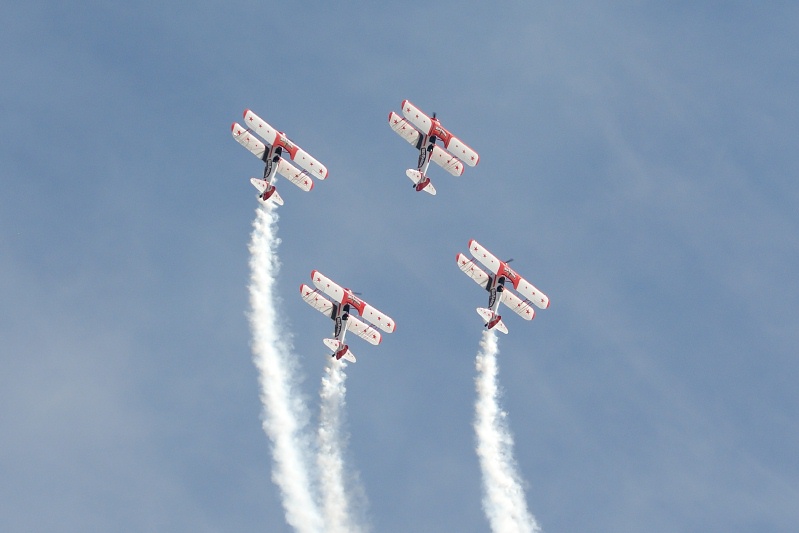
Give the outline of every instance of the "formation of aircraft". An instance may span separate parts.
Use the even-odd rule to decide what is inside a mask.
[[[469,240],[469,251],[474,259],[469,259],[462,253],[457,253],[456,260],[459,268],[479,285],[489,292],[488,308],[477,308],[478,314],[486,321],[485,327],[489,329],[495,328],[501,332],[507,334],[508,330],[497,311],[501,302],[526,320],[532,320],[536,314],[532,304],[544,310],[549,307],[549,298],[508,266],[509,261],[502,261],[497,258],[475,240]],[[510,283],[524,298],[524,300],[511,291],[506,282]]]
[[[403,100],[402,105],[402,112],[405,118],[392,111],[388,117],[390,127],[399,135],[419,151],[417,169],[407,169],[406,174],[413,183],[416,191],[424,191],[432,195],[436,195],[436,190],[427,174],[428,167],[432,160],[455,177],[463,174],[465,164],[474,167],[479,161],[479,155],[473,150],[443,127],[434,114],[431,118],[407,100]],[[443,141],[444,149],[436,144],[437,139]]]
[[[310,191],[314,186],[313,177],[324,181],[328,174],[327,168],[294,143],[282,132],[275,129],[250,110],[244,110],[244,122],[246,127],[234,122],[231,128],[234,139],[265,163],[263,178],[251,178],[251,182],[259,191],[258,199],[265,204],[284,205],[274,183],[278,173],[305,191]],[[379,329],[387,333],[394,332],[396,325],[392,319],[363,300],[354,292],[337,284],[314,269],[310,275],[315,288],[301,283],[300,292],[304,301],[335,322],[333,337],[322,339],[334,357],[355,363],[356,359],[345,342],[346,333],[350,331],[375,346],[383,340]],[[477,312],[485,321],[484,327],[507,334],[508,330],[498,312],[500,304],[505,305],[526,320],[532,320],[535,315],[534,306],[544,309],[550,306],[548,297],[507,265],[511,260],[501,261],[475,240],[469,240],[471,259],[462,253],[457,253],[456,260],[459,268],[468,276],[489,293],[488,308],[478,307]],[[402,103],[403,117],[392,111],[389,115],[389,126],[419,151],[417,168],[405,171],[416,190],[435,195],[436,191],[427,174],[430,161],[434,162],[455,176],[463,175],[464,165],[475,166],[480,159],[477,153],[443,127],[435,115],[430,118],[406,99]],[[302,168],[296,168],[285,156]],[[439,139],[443,142],[443,148],[436,144]],[[361,319],[352,314],[355,310]]]
[[[277,172],[304,191],[310,191],[313,187],[311,176],[323,180],[327,178],[328,172],[327,168],[294,143],[283,133],[272,127],[248,108],[243,115],[246,128],[235,122],[231,127],[233,138],[266,164],[262,178],[251,178],[251,182],[259,192],[258,199],[265,203],[270,200],[278,205],[283,205],[283,201],[274,184]],[[299,170],[284,158],[286,154],[303,169]]]
[[[300,287],[300,293],[303,299],[312,307],[333,320],[335,324],[333,338],[327,338],[323,339],[324,344],[333,351],[332,356],[339,360],[343,358],[353,363],[357,360],[345,342],[346,331],[351,331],[373,345],[378,345],[383,338],[376,327],[387,333],[395,331],[396,325],[392,318],[378,310],[360,298],[351,290],[340,286],[316,270],[311,273],[311,278],[316,290],[302,283]],[[360,320],[352,314],[354,310],[365,320]]]

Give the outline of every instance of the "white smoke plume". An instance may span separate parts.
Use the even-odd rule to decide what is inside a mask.
[[[483,479],[483,508],[493,532],[497,533],[516,532],[541,532],[535,519],[528,510],[521,481],[513,457],[513,440],[505,421],[506,413],[499,408],[499,396],[500,392],[497,382],[498,367],[497,362],[498,348],[496,335],[493,331],[484,330],[476,360],[477,375],[476,380],[477,398],[475,406],[475,420],[474,424],[477,440],[477,451]]]
[[[297,386],[297,371],[286,332],[281,331],[276,312],[277,304],[273,287],[279,267],[277,252],[280,241],[276,236],[278,216],[269,207],[259,206],[254,223],[249,247],[250,255],[251,282],[249,287],[251,308],[250,322],[253,338],[252,344],[253,358],[259,374],[260,396],[263,407],[262,422],[264,431],[271,441],[274,464],[272,479],[280,490],[287,523],[300,533],[317,533],[325,530],[308,471],[310,448],[304,429],[308,422],[308,415]]]
[[[317,459],[321,485],[324,519],[329,533],[362,533],[368,529],[352,516],[352,502],[353,496],[363,507],[364,493],[353,473],[348,475],[342,450],[346,449],[347,437],[343,430],[346,387],[345,386],[346,375],[344,371],[347,364],[331,357],[321,384],[320,397],[321,401],[318,440],[319,449]]]

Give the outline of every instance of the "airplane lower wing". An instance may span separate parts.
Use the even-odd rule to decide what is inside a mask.
[[[265,140],[268,144],[282,146],[293,160],[301,167],[319,179],[326,179],[328,172],[327,168],[309,154],[286,137],[286,135],[278,131],[249,109],[244,111],[244,119],[245,123],[249,129]]]
[[[421,136],[420,132],[409,122],[396,113],[392,111],[389,115],[388,119],[390,127],[410,144],[416,146]]]
[[[303,300],[311,306],[329,318],[333,318],[333,312],[334,304],[316,290],[304,284],[301,284],[300,291]]]
[[[484,289],[488,287],[490,280],[489,276],[470,259],[461,253],[457,253],[456,260],[458,266],[462,271]]]
[[[437,145],[434,145],[431,160],[443,168],[453,176],[461,176],[464,171],[464,166],[462,161],[441,148]]]
[[[312,190],[314,185],[313,181],[307,171],[304,170],[300,171],[290,163],[281,157],[278,163],[277,171],[289,181],[306,192]]]
[[[502,291],[501,302],[524,319],[527,320],[532,320],[535,315],[535,311],[530,300],[522,300],[508,289],[506,288]]]
[[[268,149],[266,145],[253,134],[244,127],[234,121],[231,127],[232,134],[235,140],[261,160],[263,160],[263,158]]]
[[[364,340],[374,345],[378,345],[382,339],[381,333],[373,327],[366,324],[351,314],[350,314],[347,320],[348,324],[347,332],[352,332]]]

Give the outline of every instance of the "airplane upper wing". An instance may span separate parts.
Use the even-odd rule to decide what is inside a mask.
[[[463,162],[437,145],[434,145],[431,160],[436,163],[454,176],[459,176],[463,174],[464,170]]]
[[[289,154],[290,158],[309,173],[319,179],[326,179],[328,172],[327,168],[305,151],[290,140],[282,133],[278,131],[249,109],[244,111],[244,117],[245,123],[249,129],[256,133],[271,145],[277,145],[282,147]]]
[[[433,123],[430,117],[429,117],[423,112],[406,99],[402,103],[402,113],[410,122],[424,134],[428,134],[432,127]]]
[[[378,345],[382,339],[380,332],[370,325],[366,324],[351,314],[350,314],[347,320],[348,324],[347,331],[351,331],[361,338],[374,345]]]
[[[497,258],[481,245],[473,239],[469,241],[469,250],[472,256],[489,269],[492,274],[497,274],[502,263]]]
[[[390,333],[395,331],[396,325],[392,318],[378,310],[369,304],[364,302],[363,310],[361,312],[361,316],[366,320],[375,325],[384,331]]]
[[[459,267],[465,274],[471,278],[479,285],[485,289],[487,287],[490,280],[488,275],[471,260],[461,253],[457,253],[456,260]]]
[[[392,111],[388,118],[390,127],[399,135],[405,139],[411,145],[416,146],[419,140],[421,135],[417,129],[410,123],[396,113]]]
[[[549,307],[549,298],[524,278],[520,277],[519,278],[514,288],[523,296],[540,308],[545,309]]]
[[[343,288],[316,270],[311,271],[311,278],[315,286],[334,301],[337,303],[342,303],[345,297],[345,292]]]
[[[549,298],[528,281],[507,267],[508,271],[503,273],[509,273],[514,277],[508,277],[516,290],[525,298],[540,308],[545,310],[549,305]],[[469,248],[470,252],[474,257],[494,274],[497,275],[502,264],[497,258],[481,245],[474,240],[469,241]]]
[[[332,316],[334,304],[317,291],[304,284],[301,284],[300,291],[303,300],[323,314],[331,318],[335,318]]]
[[[501,302],[526,320],[532,320],[535,315],[535,311],[530,300],[522,300],[507,288],[505,288],[502,293]]]
[[[278,131],[250,110],[248,108],[243,114],[246,127],[250,130],[256,133],[270,145],[274,145],[278,137]]]
[[[450,136],[445,143],[447,150],[462,160],[470,166],[474,167],[479,161],[479,155],[472,149],[455,136]]]

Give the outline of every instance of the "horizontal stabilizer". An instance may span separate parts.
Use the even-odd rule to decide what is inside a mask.
[[[413,183],[417,186],[417,191],[424,191],[432,195],[436,195],[436,190],[429,178],[416,169],[407,169],[406,174]],[[418,188],[422,184],[422,188]]]
[[[278,193],[276,189],[273,189],[271,193],[266,200],[263,198],[263,194],[267,187],[267,181],[262,179],[256,178],[251,178],[250,180],[253,185],[259,190],[259,194],[258,198],[260,202],[266,205],[273,203],[280,205],[284,204],[282,197]]]
[[[338,355],[337,359],[344,359],[352,363],[357,362],[355,357],[346,345],[335,339],[327,338],[322,341],[328,348],[334,352],[332,355],[337,356]],[[338,352],[343,349],[347,350],[344,353],[339,355]]]
[[[489,329],[495,329],[505,334],[508,334],[508,329],[503,322],[500,317],[498,317],[487,308],[477,308],[476,310],[479,315],[485,320],[485,325],[487,328],[489,324],[493,321],[498,318],[497,322]]]

